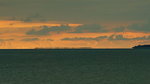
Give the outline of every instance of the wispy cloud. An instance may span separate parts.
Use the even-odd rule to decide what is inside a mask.
[[[150,22],[147,22],[143,23],[138,23],[130,24],[127,26],[122,26],[114,28],[112,31],[117,32],[142,32],[149,33],[150,31]]]
[[[122,26],[115,28],[111,31],[116,32],[125,32],[126,31],[126,27]]]
[[[8,20],[20,21],[27,22],[44,22],[49,21],[47,19],[37,13],[29,16],[23,17],[16,17],[14,16],[7,19]]]
[[[128,40],[150,40],[150,36],[137,37],[133,38],[127,38],[122,35],[112,35],[107,39],[112,41],[115,40],[125,40],[123,41]]]
[[[46,41],[55,41],[52,39],[46,39]]]
[[[0,41],[14,41],[16,39],[0,39]]]
[[[81,25],[76,27],[75,31],[71,32],[72,33],[94,33],[107,32],[107,30],[105,29],[106,28],[98,24],[84,24],[86,25]]]
[[[38,38],[25,38],[20,41],[37,41],[41,39]]]
[[[53,26],[49,27],[47,26],[43,26],[42,25],[41,30],[37,30],[33,29],[25,33],[28,35],[50,35],[51,32],[58,33],[64,32],[69,33],[104,33],[109,32],[106,28],[98,24],[85,24],[87,25],[82,25],[74,27],[74,28],[68,25]]]
[[[69,41],[76,41],[81,40],[88,41],[93,40],[97,41],[102,40],[107,38],[107,36],[98,36],[100,37],[92,38],[64,38],[60,40]]]
[[[67,25],[63,25],[59,26],[54,26],[50,27],[46,26],[42,26],[42,29],[41,30],[37,30],[33,29],[25,33],[28,35],[50,35],[50,32],[61,33],[61,32],[65,32],[69,31],[71,27]]]
[[[69,41],[77,41],[81,40],[86,41],[93,41],[91,40],[95,41],[98,41],[106,39],[112,41],[117,41],[121,40],[125,41],[134,40],[150,40],[150,36],[137,37],[133,38],[129,38],[125,37],[122,35],[113,35],[109,36],[101,36],[93,38],[85,38],[87,37],[78,38],[80,37],[76,38],[78,37],[72,38],[64,38],[60,40]]]
[[[85,24],[74,27],[74,28],[68,25],[52,26],[51,27],[47,26],[43,26],[42,25],[41,30],[37,30],[33,29],[27,32],[26,34],[29,35],[51,35],[52,31],[54,33],[59,33],[63,32],[70,33],[102,33],[117,32],[115,33],[120,32],[143,32],[147,33],[150,32],[150,24],[146,23],[135,23],[137,24],[133,24],[126,26],[122,26],[114,28],[108,28],[105,26],[104,26],[97,24]]]
[[[141,23],[133,24],[128,26],[127,28],[132,31],[145,32],[150,32],[150,22],[142,24]]]

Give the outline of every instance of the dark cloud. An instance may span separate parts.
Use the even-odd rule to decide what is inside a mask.
[[[132,31],[145,32],[150,32],[150,22],[143,24],[133,24],[128,26],[127,28]]]
[[[149,33],[150,31],[150,21],[146,21],[145,23],[137,23],[126,26],[119,26],[121,27],[113,28],[113,30],[111,31],[118,32],[142,32]]]
[[[26,22],[32,22],[36,21],[40,22],[44,22],[49,21],[47,19],[42,16],[38,14],[34,14],[29,16],[23,17],[14,17],[14,16],[7,19],[10,20],[16,20]]]
[[[0,39],[0,41],[14,41],[16,39]]]
[[[27,22],[31,22],[35,20],[39,20],[40,16],[37,14],[33,15],[23,18],[20,18],[21,21]]]
[[[150,40],[150,36],[146,36],[133,38],[127,38],[122,35],[112,35],[107,39],[112,41],[113,40]]]
[[[72,33],[95,33],[108,32],[105,28],[105,27],[102,26],[97,24],[87,24],[85,25],[81,25],[74,28],[74,31],[72,31],[73,28],[72,27],[68,25],[54,26],[50,27],[46,26],[43,26],[41,30],[37,30],[33,29],[27,32],[26,34],[29,35],[50,35],[51,32],[59,33],[63,32]]]
[[[142,37],[137,37],[132,39],[135,40],[150,40],[150,36],[146,36],[148,37],[144,36]]]
[[[72,27],[68,25],[54,26],[50,27],[46,26],[42,26],[41,29],[42,30],[35,30],[33,29],[27,32],[26,34],[29,35],[50,35],[51,32],[58,33],[64,32],[71,33],[100,33],[115,32],[129,32],[127,31],[134,32],[150,32],[150,24],[148,23],[139,24],[137,23],[138,24],[134,24],[127,26],[122,26],[115,28],[114,28],[111,30],[109,30],[105,27],[98,24],[86,24],[78,26],[73,29]],[[122,38],[120,37],[122,36],[118,37],[118,38]]]
[[[24,39],[20,40],[22,41],[38,41],[40,39],[38,38],[26,38]]]
[[[146,41],[139,42],[139,44],[145,45],[146,44],[150,45],[148,44],[150,44],[150,40],[146,40]]]
[[[107,31],[103,26],[96,24],[87,24],[83,25],[77,26],[74,32],[70,32],[73,33],[94,33],[103,32],[107,32]]]
[[[50,30],[48,31],[57,32],[59,33],[60,32],[68,32],[66,31],[70,30],[71,27],[68,25],[63,25],[59,26],[54,26],[50,27]]]
[[[125,32],[126,28],[127,27],[122,26],[120,27],[114,28],[113,31],[116,32]]]
[[[108,37],[106,36],[98,36],[100,37],[92,38],[65,38],[60,40],[71,41],[72,41],[85,40],[85,41],[94,40],[96,41],[106,39]]]
[[[47,41],[55,41],[52,39],[47,39]]]
[[[54,26],[50,27],[46,26],[43,26],[41,30],[35,30],[33,29],[27,32],[26,34],[29,35],[50,35],[50,32],[61,33],[61,32],[65,32],[69,31],[71,27],[67,25],[62,25],[60,26]]]

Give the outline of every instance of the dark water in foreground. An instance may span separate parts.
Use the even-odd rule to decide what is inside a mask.
[[[127,50],[0,50],[0,84],[150,84],[150,50],[131,50],[125,49]]]

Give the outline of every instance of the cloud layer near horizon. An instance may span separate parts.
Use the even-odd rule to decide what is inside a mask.
[[[25,33],[28,35],[52,35],[49,33],[59,33],[63,32],[68,33],[101,33],[116,32],[141,32],[150,33],[150,24],[148,23],[138,23],[134,24],[131,24],[127,26],[122,26],[114,28],[112,28],[106,29],[108,28],[98,24],[85,24],[74,27],[72,27],[68,25],[52,26],[51,27],[47,26],[42,26],[40,30],[37,30],[33,29]]]
[[[146,36],[139,37],[131,38],[127,38],[122,35],[113,35],[109,36],[100,36],[93,38],[80,37],[79,39],[79,37],[71,38],[64,38],[60,40],[65,41],[100,41],[106,39],[104,40],[116,41],[121,40],[125,41],[134,40],[150,40],[150,35]]]

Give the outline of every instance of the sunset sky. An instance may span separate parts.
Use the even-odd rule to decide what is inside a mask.
[[[133,46],[141,44],[141,45],[146,44],[150,44],[150,0],[0,0],[0,49],[20,49],[43,48],[78,48],[82,47],[101,48],[130,48]]]

